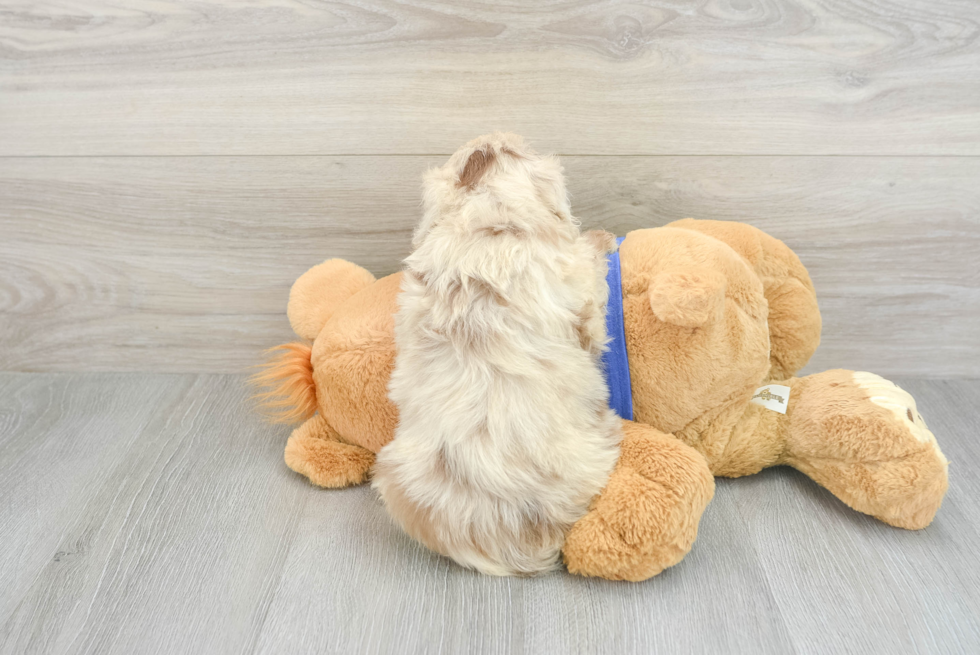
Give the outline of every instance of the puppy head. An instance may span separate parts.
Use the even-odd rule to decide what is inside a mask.
[[[528,147],[520,136],[507,133],[494,133],[476,138],[452,155],[445,165],[427,172],[424,179],[423,202],[423,217],[414,233],[413,244],[417,249],[434,230],[449,231],[459,237],[468,234],[505,234],[543,238],[572,240],[578,235],[578,222],[572,217],[561,165],[555,156],[542,157]]]

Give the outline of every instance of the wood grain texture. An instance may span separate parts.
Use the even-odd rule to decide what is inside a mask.
[[[373,491],[363,487],[308,501],[258,644],[257,653],[428,653],[435,652],[489,654],[529,653],[610,654],[664,652],[735,652],[786,653],[792,644],[740,520],[730,499],[720,498],[707,510],[694,551],[682,564],[657,577],[655,583],[635,585],[574,577],[564,572],[533,579],[487,577],[464,570],[413,542],[392,524]],[[715,626],[713,630],[691,629],[698,624]],[[744,607],[756,608],[749,616]]]
[[[975,437],[980,426],[976,408],[980,402],[980,382],[921,381],[900,379],[896,381],[912,394],[950,462],[950,489],[932,525],[921,531],[900,531],[853,511],[800,473],[781,467],[723,485],[716,493],[731,495],[752,535],[751,542],[759,556],[781,613],[799,653],[853,652],[926,653],[979,651],[980,643],[980,567],[973,564],[980,541],[976,495],[980,490],[973,473],[980,454]]]
[[[980,10],[974,0],[701,0],[695,1],[494,3],[426,0],[311,3],[299,0],[209,1],[56,0],[44,3],[6,2],[0,13],[0,155],[297,154],[447,154],[475,134],[503,128],[530,136],[547,149],[570,154],[980,154]]]
[[[241,378],[155,376],[148,378],[89,376],[85,380],[31,376],[33,388],[48,386],[56,392],[61,419],[81,431],[93,454],[116,464],[103,470],[97,490],[80,503],[67,488],[26,497],[27,513],[19,503],[4,507],[5,519],[25,520],[35,515],[57,523],[46,531],[44,544],[17,531],[4,546],[30,550],[34,559],[43,562],[26,589],[5,587],[13,604],[0,617],[0,653],[127,653],[250,652],[276,586],[306,489],[288,483],[289,473],[281,462],[282,445],[275,432],[249,415]],[[78,420],[91,410],[74,408],[94,392],[123,400],[131,388],[146,391],[163,388],[180,391],[177,402],[155,404],[153,399],[101,408],[107,421],[115,421],[126,442],[117,444]],[[51,466],[70,467],[76,463],[69,448],[49,449],[35,445],[31,452],[44,463],[21,465],[15,474],[42,488]],[[19,441],[28,444],[45,441],[44,429],[25,430]],[[3,474],[13,474],[15,462],[3,459]]]
[[[127,453],[157,414],[170,410],[189,386],[186,378],[115,376],[109,380],[78,376],[36,376],[4,374],[0,378],[0,545],[0,626],[14,610],[24,594],[41,575],[63,567],[89,547],[85,534],[68,534],[68,528],[80,513],[85,513],[113,470],[123,464]],[[108,507],[100,505],[98,511],[104,512]]]
[[[395,271],[408,253],[411,229],[417,219],[421,173],[442,157],[355,157],[0,158],[0,370],[240,372],[259,361],[262,350],[293,338],[284,314],[290,284],[309,267],[331,256],[350,259],[381,275]],[[980,376],[980,257],[980,159],[969,157],[565,157],[574,210],[586,227],[602,227],[620,234],[689,216],[748,222],[787,242],[809,268],[818,291],[824,318],[824,340],[808,371],[839,367],[936,377]]]
[[[288,470],[280,458],[288,430],[266,426],[246,410],[241,376],[0,374],[0,583],[0,653],[346,653],[616,653],[975,653],[980,647],[980,540],[977,481],[980,381],[898,381],[913,394],[951,461],[951,488],[933,525],[920,532],[897,530],[858,514],[798,473],[782,467],[737,480],[720,480],[693,549],[681,564],[644,583],[617,583],[556,573],[538,578],[490,578],[466,571],[422,549],[393,526],[370,487],[322,491]]]

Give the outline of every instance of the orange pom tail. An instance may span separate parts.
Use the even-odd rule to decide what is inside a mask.
[[[249,378],[252,385],[261,389],[253,398],[260,412],[276,423],[296,424],[309,418],[317,412],[317,399],[311,359],[312,350],[310,346],[303,343],[296,342],[281,345],[266,352],[270,359],[262,367],[262,371]]]

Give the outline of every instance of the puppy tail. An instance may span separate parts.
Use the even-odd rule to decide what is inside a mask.
[[[268,361],[262,366],[262,370],[251,377],[249,383],[258,390],[253,397],[253,401],[260,412],[273,422],[278,423],[295,424],[312,417],[317,409],[317,397],[311,360],[312,348],[304,343],[294,342],[279,346],[267,351]]]

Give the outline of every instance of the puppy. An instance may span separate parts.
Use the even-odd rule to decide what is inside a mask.
[[[580,234],[578,221],[572,217],[560,164],[555,157],[538,157],[518,136],[498,133],[478,138],[454,154],[446,165],[425,174],[423,216],[413,238],[414,252],[407,258],[395,327],[397,354],[388,394],[400,411],[395,439],[378,453],[373,482],[391,514],[411,536],[462,565],[493,575],[534,574],[555,568],[568,529],[586,512],[592,498],[604,487],[618,457],[621,425],[609,406],[599,359],[605,344],[606,254],[616,248],[614,238],[604,231]]]

